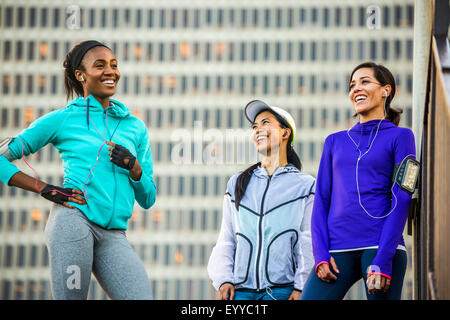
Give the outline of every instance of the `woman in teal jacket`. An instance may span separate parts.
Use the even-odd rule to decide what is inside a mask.
[[[11,140],[5,152],[0,157],[0,180],[9,185],[36,192],[54,203],[45,230],[46,240],[50,259],[52,292],[55,299],[86,299],[92,272],[111,299],[148,299],[152,297],[149,281],[144,266],[128,242],[125,233],[127,221],[131,217],[135,199],[141,207],[148,209],[154,204],[156,195],[150,145],[146,126],[142,121],[132,115],[124,104],[110,98],[115,92],[120,76],[116,58],[110,49],[98,41],[91,40],[79,43],[68,53],[64,62],[65,72],[65,86],[68,98],[72,97],[74,92],[79,96],[63,108],[49,113],[38,119]],[[64,175],[63,187],[51,185],[22,173],[11,161],[21,158],[37,151],[50,142],[59,152],[63,161]]]

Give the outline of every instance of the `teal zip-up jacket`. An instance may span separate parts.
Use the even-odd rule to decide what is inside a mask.
[[[83,191],[84,184],[88,199],[87,204],[81,205],[71,202],[69,203],[84,213],[89,220],[106,229],[127,229],[127,221],[132,215],[135,199],[144,210],[150,208],[154,204],[156,197],[156,189],[153,177],[153,167],[150,144],[146,127],[143,121],[131,115],[129,109],[122,103],[112,99],[107,115],[102,105],[91,95],[86,98],[77,98],[73,100],[64,108],[48,113],[35,121],[18,135],[21,141],[17,138],[13,139],[9,145],[9,153],[0,156],[0,180],[7,184],[13,175],[20,170],[10,161],[22,158],[22,142],[24,156],[36,152],[50,142],[59,152],[63,161],[64,177],[63,187],[77,189]],[[139,181],[134,181],[129,175],[129,171],[119,167],[111,162],[108,149],[109,145],[104,144],[100,152],[98,162],[90,177],[89,173],[96,163],[98,152],[104,141],[103,137],[107,140],[126,147],[137,159],[142,168],[142,175]],[[87,115],[86,108],[89,103],[89,119]]]

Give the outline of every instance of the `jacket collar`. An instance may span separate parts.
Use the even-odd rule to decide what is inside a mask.
[[[69,102],[68,107],[72,106],[86,108],[89,104],[89,111],[92,112],[99,112],[99,111],[103,112],[104,110],[103,106],[100,103],[93,95],[89,95],[89,96],[85,98],[83,97],[79,97]],[[108,114],[121,118],[124,118],[130,115],[130,111],[124,104],[119,101],[110,98],[110,105],[108,109]]]
[[[379,130],[382,130],[397,127],[389,120],[385,119],[379,120],[381,119],[374,119],[376,120],[372,120],[362,123],[359,122],[354,125],[349,131],[356,132],[370,132],[374,129],[375,129],[379,126]]]
[[[299,172],[299,170],[293,165],[289,163],[289,164],[283,167],[279,167],[273,172],[272,177],[274,177],[285,173],[294,172]],[[259,178],[267,178],[269,177],[268,173],[266,169],[260,166],[258,166],[255,170],[254,168],[253,174]]]

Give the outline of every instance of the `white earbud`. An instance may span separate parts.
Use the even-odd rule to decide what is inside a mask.
[[[81,81],[84,82],[85,82],[85,80],[83,76],[81,76]]]
[[[387,98],[388,96],[388,91],[386,90],[384,90],[385,95],[383,96]]]

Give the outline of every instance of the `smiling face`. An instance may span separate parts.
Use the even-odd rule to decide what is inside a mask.
[[[375,78],[373,68],[362,68],[355,71],[352,77],[349,87],[349,97],[356,113],[360,115],[361,122],[368,121],[374,119],[384,119],[384,104],[385,94],[389,95],[390,87],[389,85],[382,86],[379,81]]]
[[[98,46],[88,51],[83,58],[82,62],[83,70],[77,70],[76,75],[77,79],[82,82],[81,77],[82,75],[85,81],[84,83],[88,94],[92,94],[94,97],[102,99],[112,96],[115,92],[120,75],[116,58],[113,52],[109,49],[102,46]]]
[[[252,140],[256,147],[258,153],[268,156],[273,152],[278,152],[282,148],[286,149],[287,140],[289,139],[290,129],[280,127],[280,124],[276,118],[270,111],[264,111],[256,116],[255,120],[252,125]],[[283,137],[284,132],[287,134]]]

